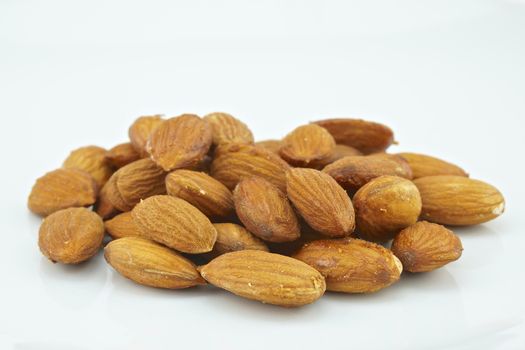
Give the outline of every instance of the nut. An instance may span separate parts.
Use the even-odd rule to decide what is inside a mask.
[[[461,168],[453,164],[437,158],[426,155],[414,153],[399,153],[399,155],[407,161],[413,173],[413,178],[415,179],[428,176],[443,175],[454,175],[468,177],[468,174]]]
[[[268,248],[264,242],[255,236],[242,226],[231,223],[217,223],[213,225],[217,231],[217,239],[212,251],[207,256],[213,258],[226,253],[243,250],[255,250],[268,251]]]
[[[135,149],[131,143],[124,143],[117,145],[110,149],[107,153],[106,157],[108,162],[113,168],[118,169],[122,167],[135,161],[140,159],[140,155]]]
[[[133,220],[131,212],[126,212],[118,215],[111,219],[104,222],[105,229],[108,233],[113,239],[117,239],[125,237],[139,237],[143,235],[138,227]]]
[[[96,182],[99,189],[105,184],[112,174],[113,170],[107,160],[107,151],[101,147],[93,146],[88,146],[79,148],[71,152],[64,162],[63,165],[64,168],[74,168],[82,170],[90,174]]]
[[[148,141],[150,136],[155,129],[164,122],[161,115],[154,115],[152,116],[144,116],[140,117],[130,126],[129,131],[129,135],[130,141],[132,145],[141,158],[150,156],[146,150],[146,145]]]
[[[349,156],[361,156],[362,154],[360,151],[352,147],[340,144],[336,144],[333,152],[331,156],[323,161],[322,161],[318,163],[318,167],[321,169],[330,164],[342,158]]]
[[[327,130],[315,124],[309,124],[297,128],[290,133],[283,139],[279,154],[286,161],[293,166],[308,167],[317,167],[331,157],[335,148],[335,142],[333,138]]]
[[[262,147],[268,150],[278,154],[280,150],[283,141],[279,140],[270,139],[268,140],[264,140],[256,142],[255,141],[255,146]]]
[[[216,113],[210,113],[202,118],[211,125],[213,133],[213,144],[218,145],[231,143],[244,144],[253,144],[254,140],[253,135],[249,128],[242,122],[231,115],[226,113],[214,112]]]

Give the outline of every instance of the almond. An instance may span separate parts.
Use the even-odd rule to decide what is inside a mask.
[[[391,251],[377,244],[357,239],[345,238],[343,239],[319,240],[305,244],[294,257],[306,263],[316,269],[325,277],[327,290],[332,291],[350,293],[364,293],[375,292],[389,286],[399,280],[402,269],[401,263]]]
[[[95,203],[97,194],[97,186],[92,176],[84,171],[74,168],[67,169],[63,168],[48,173],[38,179],[32,189],[28,199],[28,206],[31,211],[42,216],[46,216],[62,209],[73,207],[86,207]]]
[[[138,227],[134,222],[132,217],[131,212],[127,212],[117,215],[111,219],[104,222],[105,229],[108,233],[113,239],[117,239],[125,237],[139,237],[143,235]]]
[[[285,195],[276,187],[264,179],[259,177],[253,177],[242,180],[236,187],[233,194],[236,212],[240,220],[250,232],[262,239],[273,242],[283,242],[296,240],[300,235],[299,223],[292,207]]]
[[[95,146],[88,146],[79,148],[71,152],[64,162],[62,167],[69,168],[74,168],[82,170],[90,174],[96,182],[99,188],[101,188],[114,172],[107,160],[107,151],[103,148]]]
[[[360,151],[352,147],[340,144],[336,144],[333,152],[332,155],[328,158],[318,163],[318,168],[322,168],[342,158],[349,156],[361,156],[362,154]]]
[[[331,157],[335,148],[335,142],[333,138],[327,130],[315,124],[309,124],[297,128],[290,133],[283,139],[279,154],[286,161],[293,166],[310,167],[316,167],[321,163]]]
[[[161,115],[154,115],[152,116],[143,116],[136,119],[129,129],[129,135],[130,141],[136,152],[138,152],[141,158],[150,156],[146,150],[146,145],[152,132],[164,121]]]
[[[231,223],[218,223],[213,225],[217,231],[217,239],[212,251],[209,253],[209,257],[216,257],[223,254],[235,251],[246,250],[255,250],[268,251],[268,248],[264,242],[255,236],[242,226]]]
[[[342,144],[353,147],[366,154],[381,152],[387,149],[393,142],[394,138],[392,130],[386,126],[378,123],[357,119],[349,119],[342,118],[338,119],[327,119],[314,122],[316,124],[328,130],[338,144]]]
[[[253,144],[254,140],[253,135],[249,128],[242,122],[231,115],[226,113],[214,112],[216,113],[210,113],[202,118],[211,125],[213,133],[213,144],[216,145],[232,143],[245,144]]]
[[[121,168],[126,165],[140,159],[140,155],[135,149],[131,143],[124,143],[117,145],[110,149],[107,153],[106,157],[108,162],[113,168],[117,169]]]
[[[135,223],[139,228],[144,236],[177,250],[186,253],[202,253],[211,251],[216,239],[217,234],[216,230],[207,217],[196,208],[187,202],[181,199],[166,195],[157,195],[146,199],[140,202],[132,211],[132,216]]]
[[[200,269],[203,278],[211,284],[245,298],[260,301],[265,303],[288,307],[296,307],[311,303],[323,296],[326,286],[323,276],[313,268],[298,260],[284,256],[256,250],[242,250],[221,255]]]
[[[192,262],[168,248],[147,239],[136,237],[125,237],[111,242],[104,248],[104,256],[107,262],[117,271],[125,277],[137,283],[148,286],[160,288],[175,289],[181,289],[204,284],[205,282],[199,274],[195,266]]]
[[[459,237],[450,230],[440,225],[422,221],[402,230],[395,238],[392,245],[392,250],[396,256],[400,259],[405,269],[411,272],[425,272],[434,270],[460,258],[463,249]]]
[[[189,114],[185,114],[180,116],[168,119],[156,128],[152,133],[148,141],[146,148],[154,161],[166,171],[181,168],[193,166],[199,163],[206,155],[212,143],[212,131],[211,126],[196,115]]]
[[[346,236],[353,232],[355,226],[354,209],[351,201],[344,189],[340,187],[334,179],[325,173],[312,169],[293,168],[286,173],[287,189],[287,193],[289,198],[299,213],[312,228],[328,236],[336,237],[339,236]]]
[[[166,188],[168,194],[185,200],[196,207],[208,217],[226,217],[233,212],[234,205],[231,191],[218,181],[205,173],[187,170],[177,170],[170,173],[166,178]]]
[[[44,219],[40,227],[38,244],[43,255],[52,261],[67,264],[76,264],[87,260],[96,254],[101,246],[104,235],[104,226],[100,217],[95,213],[85,208],[69,208],[55,212]]]
[[[353,203],[355,207],[356,213],[357,230],[360,236],[368,240],[378,242],[384,242],[392,238],[401,230],[415,223],[416,223],[421,212],[421,198],[417,187],[409,180],[395,176],[381,176],[371,181],[362,187],[355,195],[353,199]]]
[[[461,168],[453,164],[431,156],[414,153],[399,153],[399,155],[407,161],[412,170],[414,179],[428,176],[445,175],[454,175],[468,177],[468,174]]]
[[[282,145],[282,141],[280,140],[268,139],[270,140],[264,140],[256,142],[255,143],[256,146],[261,147],[278,154]]]
[[[104,186],[99,193],[97,200],[94,206],[94,210],[99,216],[105,220],[113,217],[119,213],[119,210],[115,207],[110,199],[111,194],[110,192],[114,190],[113,186],[107,184],[111,182],[115,182],[112,176]]]
[[[493,186],[481,181],[461,176],[443,175],[438,176],[430,176],[417,179],[414,182],[419,190],[423,204],[421,215],[423,219],[433,222],[446,225],[456,225],[460,226],[480,224],[491,220],[497,217],[503,213],[505,208],[505,201],[501,193]]]

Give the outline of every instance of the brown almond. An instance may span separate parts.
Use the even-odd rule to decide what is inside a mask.
[[[279,154],[286,161],[293,166],[308,167],[316,167],[331,157],[335,148],[335,142],[333,138],[327,130],[315,124],[309,124],[297,128],[290,133],[283,139]]]
[[[312,303],[323,295],[326,288],[323,276],[317,271],[308,265],[298,260],[288,257],[257,250],[242,250],[221,255],[200,269],[202,277],[210,283],[244,298],[260,301],[265,303],[288,307],[295,307]]]
[[[101,188],[113,173],[113,169],[108,162],[106,157],[108,152],[103,148],[96,146],[85,146],[77,149],[71,152],[64,162],[62,167],[69,168],[74,168],[82,170],[90,174],[96,182],[99,188]]]
[[[327,290],[332,291],[350,293],[366,293],[375,292],[389,286],[399,280],[403,268],[401,263],[391,251],[377,244],[357,239],[345,238],[343,239],[319,240],[305,244],[298,253],[293,256],[297,259],[303,261],[317,270],[325,277]]]
[[[422,221],[402,230],[395,238],[392,245],[392,251],[401,261],[406,271],[413,272],[425,272],[434,270],[460,258],[463,249],[459,237],[450,230],[440,225]]]
[[[216,113],[210,113],[202,118],[211,125],[213,133],[213,144],[216,145],[232,143],[243,144],[253,144],[254,140],[253,135],[247,125],[231,115],[226,113],[214,112]]]
[[[319,162],[318,164],[318,168],[320,169],[342,158],[349,156],[359,156],[364,155],[360,151],[352,147],[340,144],[336,144],[333,152],[331,156],[323,161]]]
[[[285,195],[274,185],[262,178],[258,177],[246,178],[237,185],[233,193],[236,212],[239,218],[246,228],[255,235],[264,240],[274,242],[284,242],[296,240],[300,235],[299,223],[292,207]]]
[[[108,162],[113,168],[118,169],[137,160],[141,158],[140,154],[136,151],[132,144],[128,142],[129,143],[125,143],[119,144],[108,150],[106,157]]]
[[[282,141],[280,140],[268,139],[270,140],[264,140],[256,142],[255,141],[255,146],[261,147],[278,154],[282,145]]]
[[[63,168],[52,171],[37,179],[32,189],[28,199],[28,206],[31,211],[39,215],[46,216],[62,209],[73,207],[86,207],[95,203],[97,195],[97,185],[91,175],[84,171],[74,168]]]
[[[209,253],[209,257],[216,257],[223,254],[235,251],[246,250],[256,250],[267,251],[269,250],[267,246],[263,241],[256,237],[245,228],[239,225],[232,223],[217,223],[213,225],[217,231],[217,239],[212,251]]]
[[[104,220],[112,218],[120,212],[113,204],[112,200],[110,198],[115,187],[111,184],[109,184],[110,182],[115,183],[115,179],[112,176],[100,191],[96,202],[94,205],[94,211]]]
[[[423,205],[421,215],[422,218],[428,221],[446,225],[454,225],[463,226],[480,224],[491,220],[497,217],[503,213],[505,208],[505,201],[501,193],[493,186],[481,181],[461,176],[443,175],[438,176],[430,176],[417,179],[414,181],[421,195]]]
[[[134,148],[139,154],[141,158],[150,156],[146,149],[146,145],[148,141],[150,136],[155,129],[164,122],[164,120],[161,115],[154,115],[152,116],[143,116],[138,118],[134,122],[130,127],[128,132],[131,144]]]
[[[447,175],[452,175],[468,177],[468,174],[461,168],[453,164],[431,156],[414,153],[399,153],[399,155],[407,161],[412,170],[414,179],[428,176]]]
[[[117,239],[125,237],[139,237],[143,235],[137,225],[135,224],[130,211],[117,215],[111,219],[104,222],[105,229],[108,233],[113,239]]]
[[[135,223],[139,228],[144,236],[177,250],[186,253],[202,253],[211,251],[216,240],[217,232],[207,217],[196,208],[182,199],[166,195],[157,195],[146,199],[140,202],[132,211],[132,216]]]
[[[107,262],[118,272],[125,277],[137,283],[148,286],[160,288],[175,289],[181,289],[204,284],[205,282],[200,275],[193,263],[179,254],[161,245],[147,239],[136,237],[124,237],[111,242],[104,248],[104,256]]]
[[[286,173],[287,189],[287,193],[289,198],[299,213],[312,228],[328,236],[335,237],[346,236],[353,232],[355,225],[354,209],[351,201],[344,189],[338,185],[334,179],[325,173],[312,169],[293,168]]]
[[[104,235],[104,226],[100,217],[95,213],[85,208],[69,208],[55,212],[44,219],[40,227],[38,244],[42,254],[52,261],[67,264],[76,264],[87,260],[96,254],[101,246]]]

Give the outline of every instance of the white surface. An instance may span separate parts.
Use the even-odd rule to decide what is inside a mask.
[[[5,0],[0,3],[0,116],[2,123],[2,149],[0,219],[0,348],[21,350],[134,349],[189,349],[212,348],[237,349],[521,349],[525,348],[524,209],[523,165],[525,101],[525,3],[521,1],[456,0],[440,1],[269,1],[265,2],[227,1],[145,1],[141,3],[125,1],[25,1]],[[129,282],[107,267],[101,256],[77,268],[50,264],[40,254],[36,245],[39,220],[26,210],[26,199],[35,178],[58,166],[71,149],[91,143],[107,147],[126,140],[128,126],[138,115],[156,113],[172,115],[188,112],[202,114],[217,110],[230,112],[248,123],[258,138],[279,137],[296,126],[318,118],[340,116],[362,117],[386,123],[394,129],[400,145],[391,151],[412,150],[440,156],[464,166],[473,176],[498,186],[507,198],[507,211],[500,219],[481,226],[459,230],[465,249],[461,260],[431,274],[405,275],[399,283],[377,294],[360,296],[328,294],[312,306],[288,310],[247,301],[211,287],[172,292],[142,287]]]

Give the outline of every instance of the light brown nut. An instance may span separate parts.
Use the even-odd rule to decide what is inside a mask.
[[[308,265],[298,260],[288,257],[257,250],[242,250],[221,255],[200,269],[201,276],[211,284],[245,298],[286,307],[295,307],[312,303],[323,295],[326,288],[323,276],[317,271]]]
[[[166,188],[169,195],[181,198],[193,205],[207,216],[215,218],[226,217],[233,213],[234,205],[231,191],[220,182],[205,173],[187,170],[177,170],[170,173],[166,178]]]
[[[97,146],[85,146],[77,149],[71,152],[64,162],[63,165],[64,168],[74,168],[82,170],[90,174],[96,182],[99,188],[101,188],[113,173],[113,169],[108,162],[106,158],[107,154],[107,150]]]
[[[196,208],[182,199],[166,195],[158,195],[146,199],[140,202],[132,211],[132,216],[135,223],[139,228],[144,236],[184,253],[203,253],[211,251],[216,240],[217,232],[207,217]]]
[[[255,146],[262,147],[268,150],[278,154],[280,150],[283,141],[279,140],[270,139],[268,140],[264,140],[256,142],[255,141]]]
[[[461,176],[443,175],[439,176],[430,176],[417,179],[414,182],[419,190],[423,204],[421,215],[422,218],[428,221],[446,225],[454,225],[463,226],[480,224],[491,220],[497,217],[503,213],[505,208],[505,201],[501,193],[493,186],[481,181]]]
[[[394,142],[394,136],[392,130],[388,127],[382,124],[358,119],[349,119],[342,118],[338,119],[327,119],[314,122],[314,123],[327,129],[338,144],[342,144],[353,147],[366,154],[381,152],[387,149]]]
[[[111,219],[104,222],[105,230],[113,239],[117,239],[125,237],[139,237],[143,236],[142,232],[134,222],[132,217],[131,212],[126,212],[118,215]]]
[[[285,172],[291,167],[276,154],[261,147],[246,145],[230,145],[225,149],[218,149],[219,154],[216,154],[211,166],[211,176],[223,183],[227,187],[233,191],[238,182],[247,177],[260,176],[276,186],[281,190],[285,191],[286,185]]]
[[[233,223],[217,223],[213,225],[217,231],[217,239],[212,251],[209,253],[209,257],[216,257],[223,254],[235,251],[244,250],[256,250],[267,251],[269,250],[266,244],[243,227]]]
[[[94,210],[103,220],[109,219],[118,214],[119,210],[114,206],[110,198],[113,194],[112,192],[116,187],[112,186],[115,182],[115,178],[112,176],[100,191],[96,202],[94,205]]]
[[[319,162],[318,164],[318,168],[321,169],[330,164],[342,158],[349,156],[359,156],[364,155],[360,151],[352,147],[340,144],[336,144],[333,152],[331,156],[323,161]]]
[[[399,280],[403,268],[401,263],[391,251],[377,244],[358,239],[344,238],[345,239],[318,240],[305,244],[294,257],[310,265],[320,272],[325,278],[328,291],[351,293],[364,293],[375,292],[389,286]]]
[[[414,179],[428,176],[443,175],[454,175],[468,177],[468,174],[461,168],[453,164],[437,158],[426,155],[414,153],[399,153],[398,155],[405,159],[408,163],[412,170]]]
[[[143,116],[138,118],[134,122],[130,127],[128,132],[131,144],[134,148],[139,154],[141,158],[148,157],[150,156],[146,149],[146,145],[148,141],[150,136],[155,129],[164,122],[164,120],[161,115],[155,115],[151,116]]]
[[[107,262],[118,272],[125,277],[139,284],[158,288],[177,289],[181,289],[204,284],[205,282],[200,275],[193,263],[179,254],[161,245],[147,239],[136,237],[124,237],[111,242],[104,248],[104,256]]]
[[[340,185],[351,193],[355,193],[361,187],[373,179],[383,175],[394,175],[409,179],[411,178],[411,174],[410,169],[405,168],[397,162],[393,160],[371,155],[372,156],[351,156],[342,158],[325,167],[323,171],[335,179]]]
[[[101,246],[104,235],[104,226],[100,217],[95,213],[85,208],[69,208],[55,212],[44,219],[40,227],[38,244],[42,254],[52,261],[67,264],[76,264],[87,260],[96,254],[98,250]]]
[[[355,225],[354,209],[351,201],[344,189],[340,187],[334,179],[325,173],[312,169],[293,168],[286,173],[287,189],[287,193],[289,198],[299,213],[312,228],[327,236],[336,237],[346,236],[353,232]]]
[[[403,172],[402,170],[403,176],[400,177],[403,177],[409,179],[413,179],[413,175],[412,170],[407,160],[400,156],[401,155],[385,153],[384,152],[382,153],[376,153],[368,155],[368,157],[372,157],[377,158],[384,159],[396,162],[403,170]],[[396,176],[400,176],[400,175],[394,175]]]
[[[264,179],[259,177],[253,177],[251,178],[246,178],[237,185],[233,193],[236,212],[239,218],[246,228],[255,235],[264,240],[274,242],[286,242],[296,240],[300,235],[299,223],[292,207],[285,195],[276,187]]]
[[[253,144],[254,140],[253,135],[247,125],[231,115],[226,113],[215,112],[206,115],[202,118],[211,125],[213,132],[213,144],[216,145],[232,143],[243,144]]]
[[[62,209],[73,207],[86,207],[95,203],[97,195],[97,186],[92,176],[84,171],[73,168],[68,169],[62,168],[48,173],[36,180],[28,199],[28,206],[31,211],[42,216],[46,216]]]
[[[184,114],[180,116],[168,119],[153,131],[148,141],[146,148],[152,159],[155,162],[166,171],[187,167],[194,166],[203,160],[207,153],[212,143],[212,130],[211,125],[195,115],[189,114]]]
[[[459,237],[450,230],[440,225],[422,221],[402,230],[395,238],[392,245],[392,251],[401,261],[406,271],[415,272],[425,272],[434,270],[443,266],[460,258],[463,248]]]
[[[279,154],[286,161],[293,166],[308,167],[316,167],[331,157],[335,148],[335,142],[333,138],[327,130],[315,124],[309,124],[297,128],[290,133],[283,139]]]
[[[113,168],[118,169],[137,160],[141,158],[140,154],[136,151],[132,144],[128,142],[129,143],[125,143],[119,144],[108,150],[106,157],[108,162]]]

